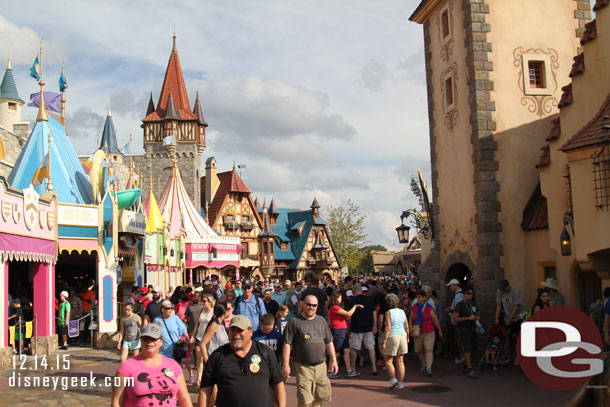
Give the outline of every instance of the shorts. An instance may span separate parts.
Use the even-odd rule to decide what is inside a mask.
[[[330,328],[333,338],[333,343],[335,350],[335,352],[339,352],[345,349],[349,348],[349,338],[347,334],[347,328],[339,329],[334,328]]]
[[[415,352],[418,353],[422,352],[423,350],[428,351],[434,351],[435,336],[435,332],[430,332],[428,333],[420,333],[420,335],[414,339]]]
[[[406,332],[402,334],[398,334],[390,335],[387,340],[385,348],[381,351],[384,356],[400,356],[406,354],[408,351],[408,345]]]
[[[130,340],[124,340],[122,343],[122,349],[125,348],[126,348],[129,350],[137,350],[141,348],[141,344],[140,339],[135,339],[137,340],[128,341]]]
[[[476,344],[476,334],[472,327],[470,323],[465,327],[460,327],[458,324],[458,331],[461,344],[462,343],[464,351],[471,351],[475,350]]]
[[[307,405],[316,402],[322,402],[331,401],[331,384],[328,376],[326,362],[315,365],[308,365],[295,362],[294,365],[296,374],[297,398],[298,405]]]
[[[356,333],[352,332],[349,336],[349,347],[356,350],[360,350],[363,344],[366,349],[371,350],[375,348],[375,340],[372,332]]]
[[[68,333],[68,326],[66,325],[60,325],[57,330],[59,335],[67,335]]]

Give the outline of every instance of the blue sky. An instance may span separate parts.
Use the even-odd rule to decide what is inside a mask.
[[[154,0],[145,2],[106,1],[102,2],[65,1],[60,3],[36,1],[6,3],[0,13],[0,56],[8,56],[9,50],[19,93],[24,100],[38,88],[28,71],[38,51],[38,37],[44,37],[44,72],[48,90],[56,91],[62,56],[69,82],[67,130],[78,154],[89,154],[95,147],[96,138],[101,132],[109,98],[120,145],[127,141],[132,131],[136,153],[142,151],[142,132],[140,125],[151,90],[156,104],[172,44],[172,31],[176,25],[177,46],[192,106],[198,90],[208,126],[208,139],[204,157],[215,156],[221,171],[231,169],[233,161],[248,165],[242,175],[258,198],[274,198],[280,206],[307,208],[316,194],[322,206],[339,204],[344,196],[351,197],[366,215],[369,243],[396,247],[395,228],[402,210],[418,205],[407,184],[419,164],[429,183],[429,149],[422,27],[407,20],[420,0],[350,1],[181,1],[167,2]],[[24,119],[35,119],[35,110],[25,107]]]

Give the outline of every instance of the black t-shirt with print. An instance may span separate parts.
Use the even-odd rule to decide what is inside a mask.
[[[273,402],[272,387],[285,380],[272,349],[261,343],[253,341],[251,348],[245,358],[239,357],[231,348],[229,344],[223,345],[211,354],[205,366],[201,384],[201,388],[218,386],[218,393],[216,403],[216,407],[231,407],[235,406],[248,407],[271,406]]]

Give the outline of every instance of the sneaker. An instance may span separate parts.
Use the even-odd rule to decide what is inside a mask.
[[[336,374],[335,374],[331,371],[332,372],[328,372],[328,377],[331,379],[336,379],[340,377]]]
[[[428,368],[424,365],[422,365],[420,369],[421,373],[425,373],[427,369]]]
[[[402,382],[398,382],[397,387],[399,389],[404,389],[405,387],[404,383]]]
[[[354,371],[347,372],[345,376],[348,378],[352,378],[357,377],[360,375],[360,372],[353,370]]]
[[[464,358],[459,356],[455,358],[454,363],[456,364],[460,364],[464,362]]]
[[[193,375],[191,375],[188,380],[187,383],[192,385],[193,383],[194,385],[195,380],[195,376]]]
[[[396,388],[398,386],[398,382],[396,378],[394,378],[389,381],[389,388],[390,390]]]
[[[425,375],[429,377],[430,376],[432,376],[432,373],[431,368],[426,368]]]
[[[470,369],[468,373],[467,372],[468,377],[473,378],[477,378],[477,376],[476,372],[472,369]]]

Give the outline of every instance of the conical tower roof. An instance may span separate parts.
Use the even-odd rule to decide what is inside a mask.
[[[3,79],[0,85],[0,99],[7,99],[15,101],[21,104],[25,104],[18,94],[13,75],[12,69],[9,61]]]
[[[83,204],[89,204],[93,202],[92,189],[91,184],[66,134],[63,126],[50,116],[47,120],[37,121],[8,178],[9,184],[15,188],[25,189],[32,183],[32,179],[38,167],[48,152],[48,144],[49,128],[51,132],[51,154],[50,165],[52,182],[59,202]],[[34,188],[41,195],[46,192],[47,180]]]
[[[121,154],[117,142],[116,135],[116,131],[112,119],[110,107],[109,107],[106,119],[102,133],[102,137],[100,141],[99,149],[106,151],[106,146],[108,149],[108,153]]]
[[[154,104],[152,96],[152,92],[151,92],[146,114],[147,116],[154,112],[155,110]]]
[[[156,121],[165,116],[165,111],[167,108],[170,91],[173,95],[175,107],[178,114],[183,120],[198,120],[198,118],[191,110],[178,54],[176,48],[176,39],[174,34],[174,45],[168,63],[164,79],[156,109],[153,113],[147,115],[142,121]]]
[[[158,230],[163,228],[164,224],[163,218],[155,197],[152,191],[151,191],[144,205],[145,214],[147,218],[146,227],[146,231],[152,233],[157,232]]]
[[[180,117],[176,109],[171,91],[170,92],[167,104],[167,108],[164,115],[161,119],[167,119],[180,120]]]
[[[205,122],[199,97],[198,93],[197,91],[196,98],[196,99],[194,107],[193,112],[198,118],[200,123],[206,127],[209,125]]]

